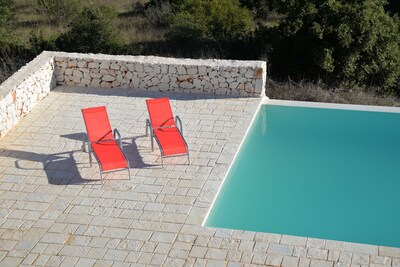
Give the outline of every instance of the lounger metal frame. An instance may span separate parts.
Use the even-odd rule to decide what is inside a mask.
[[[186,147],[187,153],[177,154],[165,156],[163,156],[163,150],[161,145],[158,139],[154,133],[154,130],[149,119],[146,119],[146,136],[148,136],[148,129],[150,129],[150,133],[151,145],[152,151],[154,151],[154,143],[153,138],[155,139],[159,147],[161,155],[161,159],[162,167],[164,167],[163,160],[163,158],[183,156],[187,155],[188,159],[188,163],[190,166],[190,159],[188,146],[186,141],[183,136],[183,129],[182,122],[179,116],[175,116],[175,122],[174,126],[159,127],[155,129],[170,128],[175,127],[177,128],[180,135],[184,142]],[[179,122],[179,128],[178,126],[177,122],[178,124]]]
[[[83,139],[82,151],[84,152],[88,152],[89,154],[89,159],[90,167],[92,167],[92,153],[93,153],[96,160],[99,166],[100,171],[100,175],[102,184],[103,184],[103,173],[109,173],[116,172],[124,170],[127,170],[129,179],[131,179],[129,162],[123,152],[122,141],[121,135],[117,129],[114,129],[113,133],[114,139],[110,139],[98,141],[93,143],[100,143],[108,141],[116,141],[122,152],[122,154],[125,159],[127,166],[127,168],[122,168],[108,171],[104,171],[102,170],[102,166],[96,154],[92,152],[92,148],[91,146],[92,144],[88,138],[87,133],[86,135]],[[88,151],[86,151],[86,144],[87,142]],[[118,136],[118,139],[115,137]]]

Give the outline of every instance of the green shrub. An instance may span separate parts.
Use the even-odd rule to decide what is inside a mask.
[[[147,6],[144,12],[145,18],[146,16],[147,21],[156,26],[160,26],[163,27],[168,26],[169,22],[170,19],[173,13],[173,6],[168,2],[170,1],[158,1],[151,5],[147,5]]]
[[[267,19],[269,11],[268,10],[268,0],[240,0],[241,5],[254,12],[257,18]]]
[[[82,5],[80,4],[79,0],[37,0],[37,11],[45,15],[50,23],[53,23],[57,25],[64,25],[68,24],[73,16],[78,12]]]
[[[15,53],[18,49],[13,49],[17,46],[15,45],[16,41],[15,35],[13,34],[12,27],[14,15],[14,7],[15,2],[12,0],[0,0],[0,72],[2,77],[8,76],[4,73],[10,73],[10,64],[13,64],[13,60],[16,58]]]
[[[57,51],[56,41],[57,37],[55,36],[46,36],[44,35],[40,32],[36,32],[32,31],[30,34],[29,38],[30,52],[33,56],[40,54],[41,52],[45,50],[50,51]]]
[[[132,14],[137,15],[143,15],[145,11],[145,6],[142,2],[137,0],[133,0],[131,5],[132,7]]]
[[[278,75],[302,78],[322,78],[330,81],[341,82],[345,81],[348,85],[377,86],[383,91],[393,89],[400,76],[400,46],[399,19],[391,16],[384,12],[385,0],[357,0],[353,1],[341,0],[323,0],[319,1],[293,0],[281,1],[277,0],[273,5],[279,12],[287,14],[286,18],[269,37],[273,44],[271,58],[273,72]]]
[[[179,6],[178,12],[171,17],[171,29],[167,37],[170,39],[178,40],[213,41],[217,42],[235,40],[247,37],[251,32],[253,28],[253,18],[248,10],[240,6],[239,0],[184,0]]]
[[[3,50],[4,46],[7,46],[7,44],[12,43],[13,36],[12,32],[12,28],[13,20],[15,13],[15,2],[12,0],[0,0],[0,50]]]
[[[14,0],[0,0],[0,28],[7,28],[11,25],[15,14],[14,11],[15,4]]]
[[[69,26],[69,30],[56,39],[56,44],[59,49],[72,52],[93,53],[114,53],[119,49],[120,41],[118,34],[118,30],[115,24],[115,21],[117,14],[115,10],[107,7],[102,6],[98,7],[94,6],[86,6],[74,17]]]

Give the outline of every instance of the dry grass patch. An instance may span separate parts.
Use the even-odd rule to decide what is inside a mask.
[[[269,98],[273,99],[290,100],[297,101],[320,102],[350,104],[386,106],[393,106],[400,107],[400,99],[394,96],[388,95],[387,96],[377,95],[373,92],[359,89],[357,90],[349,90],[341,88],[331,89],[333,88],[323,88],[323,86],[319,84],[305,83],[306,82],[297,83],[291,82],[279,83],[269,80],[266,87],[266,94]]]

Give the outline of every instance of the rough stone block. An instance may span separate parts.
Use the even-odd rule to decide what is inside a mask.
[[[160,83],[159,85],[158,83],[158,88],[162,91],[168,91],[170,89],[170,85],[167,83]]]
[[[163,64],[160,66],[161,70],[161,74],[167,74],[168,72],[168,65],[164,64]]]
[[[157,77],[153,77],[151,80],[152,85],[155,86],[159,84],[160,82],[160,81]]]
[[[197,67],[191,67],[187,69],[187,74],[189,75],[193,75],[198,74],[198,70]]]
[[[89,86],[91,82],[91,81],[92,80],[88,79],[83,78],[82,80],[81,78],[81,84],[83,84],[87,86]]]
[[[238,87],[239,83],[237,82],[234,82],[230,83],[228,87],[231,89],[236,89]]]
[[[254,93],[255,91],[253,84],[249,82],[248,81],[245,85],[245,86],[244,90],[249,93]]]
[[[110,66],[111,69],[115,70],[119,70],[120,68],[120,64],[119,66],[118,62],[112,62]]]
[[[100,65],[100,69],[109,69],[110,67],[110,62],[105,60],[101,61]]]
[[[93,69],[98,69],[100,65],[98,62],[91,62],[89,63],[88,64],[88,68]]]
[[[70,60],[67,65],[68,68],[76,68],[77,66],[77,61],[75,60]]]
[[[110,82],[115,81],[115,77],[114,77],[110,75],[106,75],[102,77],[102,80],[106,82]]]
[[[132,72],[128,71],[127,73],[126,71],[125,78],[130,80],[131,79],[134,77]]]
[[[153,71],[155,74],[161,74],[161,67],[159,66],[154,66]]]
[[[186,75],[187,73],[186,68],[183,66],[181,65],[177,67],[177,73],[180,75]]]
[[[118,80],[116,80],[111,83],[111,87],[119,87],[121,84],[122,83]]]
[[[83,73],[82,72],[78,70],[74,70],[72,73],[72,75],[79,78],[83,78]]]
[[[141,79],[137,77],[136,77],[132,78],[132,79],[130,83],[133,88],[137,88],[139,85],[141,81]]]
[[[86,68],[88,65],[87,61],[83,61],[85,60],[81,61],[78,61],[77,65],[79,69],[80,68]]]
[[[109,88],[111,88],[112,87],[110,82],[103,81],[100,83],[100,87]]]
[[[248,69],[246,72],[245,77],[249,78],[253,78],[254,76],[254,71],[252,69]]]
[[[176,74],[177,72],[176,68],[175,67],[175,66],[170,65],[168,69],[168,73],[171,74]]]
[[[81,78],[77,76],[70,76],[70,78],[69,76],[70,80],[77,84],[81,83]]]
[[[207,73],[207,68],[204,66],[199,66],[198,69],[198,74],[201,75],[206,75]]]
[[[68,75],[72,75],[73,74],[73,70],[74,69],[68,68],[66,69],[64,74],[68,76]]]
[[[94,87],[98,87],[100,85],[101,81],[100,79],[95,78],[93,79],[92,80],[90,84],[90,86]]]
[[[135,66],[135,71],[138,72],[143,72],[144,71],[144,67],[143,64],[140,63],[136,63]]]

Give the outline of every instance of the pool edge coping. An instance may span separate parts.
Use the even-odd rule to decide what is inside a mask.
[[[261,104],[275,105],[290,106],[304,107],[313,108],[336,109],[341,110],[349,110],[362,111],[377,112],[400,113],[400,107],[380,106],[365,105],[353,104],[340,104],[336,103],[316,102],[297,101],[287,100],[282,100],[270,99],[267,97],[261,98]]]
[[[260,101],[254,113],[247,129],[240,143],[230,164],[218,189],[208,210],[206,215],[203,220],[201,224],[202,227],[210,227],[205,225],[206,221],[207,221],[211,211],[212,210],[217,199],[223,186],[224,186],[226,179],[238,155],[249,132],[253,125],[253,123],[259,111],[263,104],[263,100],[266,98],[264,96]]]
[[[260,101],[256,110],[233,158],[229,167],[226,172],[219,188],[207,212],[207,213],[200,226],[205,227],[218,229],[219,228],[205,225],[206,222],[223,186],[230,171],[241,149],[243,144],[253,125],[255,119],[261,107],[266,104],[271,105],[276,105],[300,107],[346,110],[395,113],[400,113],[400,107],[377,106],[367,105],[341,104],[335,103],[315,102],[270,99],[265,95]],[[343,252],[347,252],[372,256],[391,257],[398,252],[400,252],[400,248],[394,247],[361,243],[329,239],[325,239],[282,234],[278,234],[281,238],[285,236],[289,238],[307,238],[306,247],[308,247],[309,240],[322,240],[324,243],[329,242],[332,249]],[[255,231],[231,229],[231,230],[259,233]],[[276,234],[274,233],[266,233],[269,234]]]

